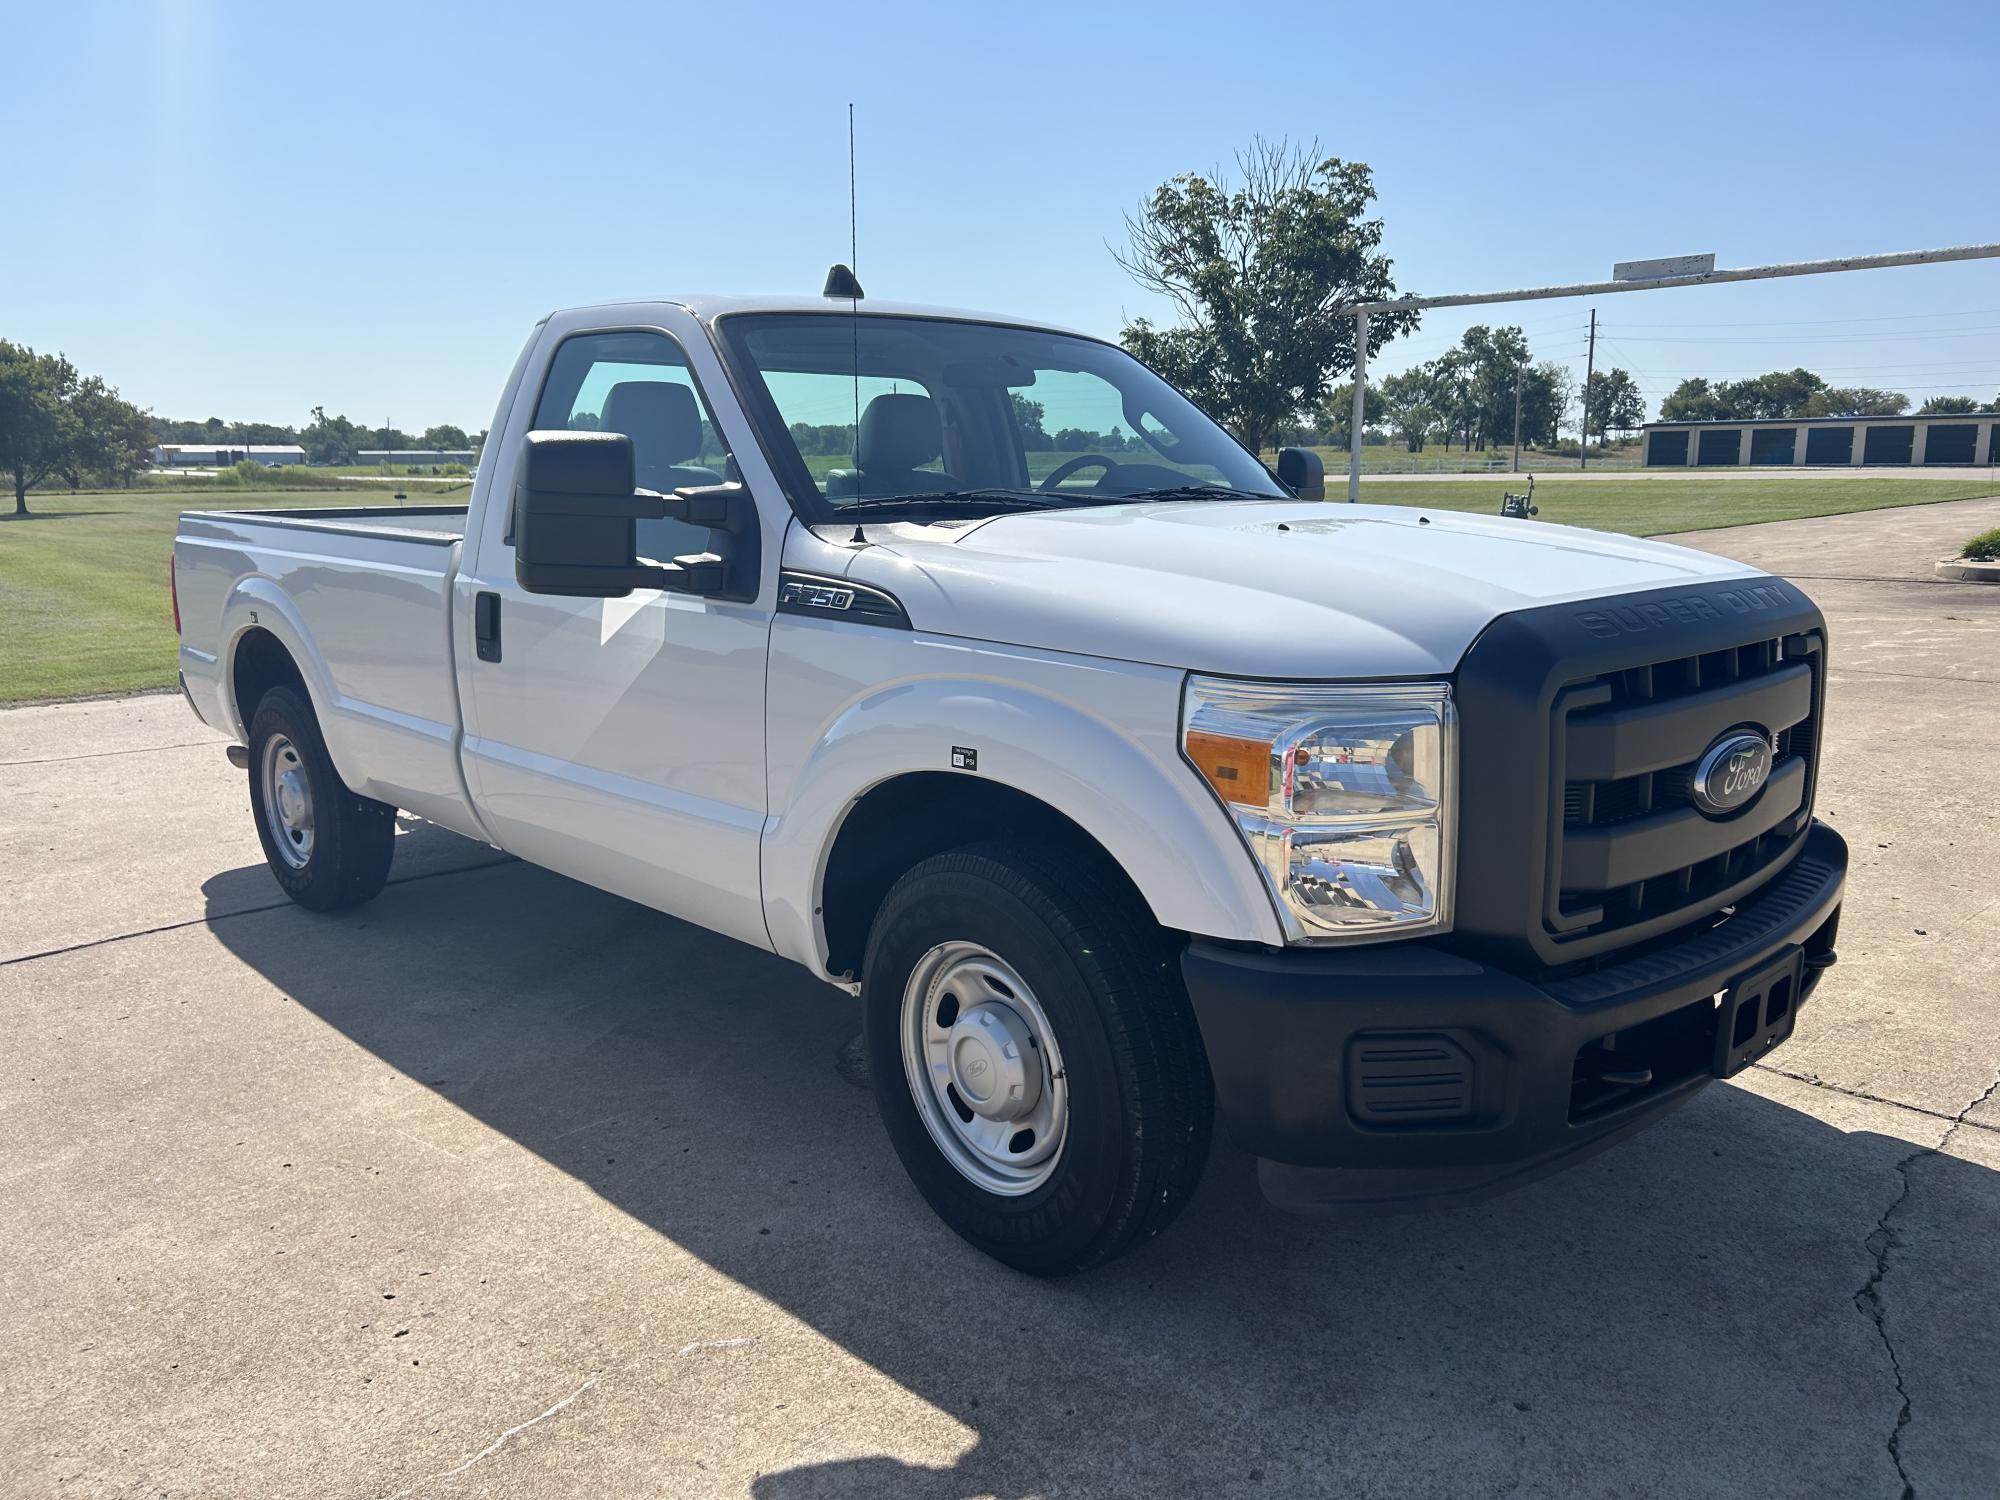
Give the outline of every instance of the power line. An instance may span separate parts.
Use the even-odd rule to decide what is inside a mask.
[[[1927,313],[1909,313],[1875,317],[1823,318],[1783,321],[1737,321],[1710,323],[1627,323],[1620,326],[1634,328],[1742,328],[1819,326],[1844,323],[1900,322],[1905,320],[1991,316],[2000,316],[2000,308]]]

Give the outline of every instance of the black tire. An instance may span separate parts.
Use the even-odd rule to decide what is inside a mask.
[[[978,845],[927,859],[902,877],[887,896],[871,930],[864,968],[865,1039],[876,1097],[891,1141],[916,1187],[945,1222],[975,1247],[1026,1273],[1051,1276],[1082,1271],[1112,1260],[1167,1227],[1192,1196],[1207,1161],[1212,1126],[1213,1088],[1206,1057],[1179,971],[1177,947],[1123,882],[1096,858],[1053,845],[1011,841]],[[1053,1031],[1068,1090],[1067,1131],[1048,1180],[1015,1197],[987,1190],[955,1166],[925,1124],[903,1057],[904,994],[917,965],[942,944],[976,943],[1004,960],[1027,983]]]
[[[384,887],[393,858],[394,807],[351,792],[333,767],[312,708],[302,693],[288,686],[269,688],[256,706],[249,730],[249,787],[253,816],[268,865],[281,887],[297,904],[316,911],[339,911],[369,900]],[[278,736],[289,743],[311,792],[312,838],[309,851],[289,856],[281,850],[266,796],[264,768],[267,749]]]

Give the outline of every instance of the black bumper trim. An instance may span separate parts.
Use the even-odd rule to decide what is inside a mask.
[[[1807,950],[1806,995],[1829,960],[1847,868],[1846,844],[1830,826],[1814,823],[1795,861],[1721,926],[1587,974],[1541,983],[1421,942],[1342,950],[1249,950],[1197,939],[1183,952],[1183,970],[1209,1055],[1223,1121],[1236,1143],[1263,1160],[1266,1193],[1292,1206],[1419,1201],[1485,1192],[1526,1180],[1609,1144],[1689,1098],[1713,1076],[1706,1064],[1690,1067],[1689,1029],[1706,1025],[1717,993],[1789,948]],[[1351,1096],[1360,1085],[1353,1058],[1384,1042],[1403,1049],[1424,1037],[1436,1038],[1440,1056],[1470,1059],[1465,1079],[1424,1091],[1434,1109],[1385,1123],[1383,1110]],[[1605,1040],[1657,1037],[1663,1067],[1624,1099],[1577,1108],[1579,1071],[1594,1065],[1616,1076],[1644,1070]]]

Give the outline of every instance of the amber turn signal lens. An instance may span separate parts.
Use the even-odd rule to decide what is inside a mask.
[[[1225,801],[1251,807],[1265,807],[1270,799],[1270,768],[1273,743],[1189,729],[1185,741],[1186,753],[1203,776]]]

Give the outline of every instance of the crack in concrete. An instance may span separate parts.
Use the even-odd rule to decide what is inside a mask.
[[[1896,1162],[1899,1191],[1877,1220],[1875,1229],[1863,1243],[1875,1263],[1868,1280],[1853,1295],[1854,1306],[1871,1322],[1891,1365],[1900,1406],[1885,1446],[1902,1484],[1901,1500],[1916,1500],[1917,1490],[1901,1455],[1904,1431],[1913,1420],[1913,1410],[1899,1353],[1889,1331],[1880,1288],[1888,1273],[1891,1252],[1901,1244],[1891,1221],[1910,1196],[1912,1185],[1908,1169],[1921,1159],[1943,1154],[1968,1115],[2000,1092],[2000,1075],[1985,1090],[1954,1115],[1935,1146],[1918,1148]]]
[[[1957,1115],[1877,1094],[1858,1088],[1837,1083],[1812,1074],[1798,1073],[1763,1061],[1751,1064],[1755,1070],[1774,1074],[1805,1085],[1851,1098],[1911,1112],[1952,1125],[1961,1125],[1980,1130],[2000,1131],[2000,1127],[1967,1118],[1963,1112]],[[1967,1108],[1976,1108],[1980,1100]]]
[[[484,1448],[453,1467],[425,1477],[389,1496],[385,1500],[402,1500],[424,1486],[453,1478],[493,1455],[519,1434],[555,1416],[599,1383],[603,1371],[593,1373],[577,1388],[536,1416],[505,1430]]]

